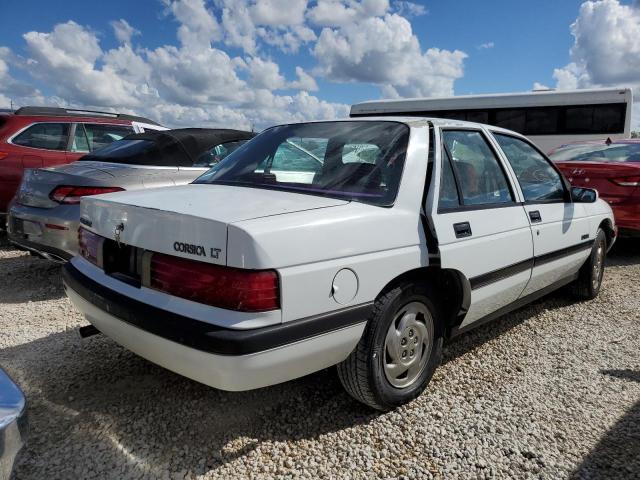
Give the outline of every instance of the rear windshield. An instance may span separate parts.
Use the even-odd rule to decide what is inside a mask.
[[[586,161],[609,162],[640,162],[640,143],[626,144],[596,145],[592,144],[570,145],[564,146],[559,148],[549,155],[553,161]]]
[[[236,150],[193,183],[236,185],[249,187],[280,190],[339,198],[384,206],[391,205],[395,199],[403,170],[410,129],[404,124],[393,122],[348,121],[344,122],[324,122],[278,126],[267,130]]]
[[[116,141],[81,158],[80,161],[99,161],[122,164],[133,165],[156,166],[191,166],[191,162],[184,151],[177,142],[172,144],[167,145],[160,151],[155,142],[151,140],[137,139],[123,139]]]

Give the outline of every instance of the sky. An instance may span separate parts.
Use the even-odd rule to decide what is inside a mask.
[[[475,1],[335,0],[64,0],[0,0],[0,108],[27,105],[55,105],[116,111],[148,116],[168,126],[207,126],[261,129],[278,123],[345,117],[351,104],[377,98],[425,97],[529,91],[535,88],[567,89],[618,86],[640,87],[640,2],[612,0]],[[634,128],[640,124],[640,116],[634,112]]]

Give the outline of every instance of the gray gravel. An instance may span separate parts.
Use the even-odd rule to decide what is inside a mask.
[[[445,363],[437,372],[426,394],[407,406],[387,414],[373,413],[345,395],[331,369],[285,384],[245,393],[229,393],[211,389],[165,370],[131,354],[101,335],[80,342],[75,330],[86,323],[63,295],[58,266],[11,249],[0,239],[0,363],[21,384],[29,399],[30,438],[16,466],[15,479],[136,478],[373,478],[640,478],[640,242],[618,244],[609,260],[603,290],[597,300],[577,304],[562,291],[462,337],[445,348]]]

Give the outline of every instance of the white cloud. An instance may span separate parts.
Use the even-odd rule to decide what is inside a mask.
[[[133,36],[142,34],[141,32],[130,25],[127,21],[123,19],[118,19],[120,20],[110,22],[110,24],[114,30],[114,34],[117,40],[122,43],[130,44]]]
[[[393,6],[396,12],[401,15],[408,17],[413,17],[425,15],[429,12],[424,5],[409,1],[399,0],[401,1],[394,1]]]
[[[479,44],[476,48],[480,50],[492,49],[495,45],[494,42],[487,42],[485,43]]]
[[[56,25],[51,33],[29,32],[23,35],[30,55],[27,64],[30,73],[48,84],[63,98],[72,98],[79,102],[95,105],[120,105],[127,104],[133,107],[140,105],[140,98],[135,95],[136,86],[128,82],[106,63],[102,68],[96,68],[96,62],[102,55],[96,35],[72,21]],[[56,79],[55,83],[50,81]]]
[[[598,1],[586,1],[581,5],[578,16],[570,28],[575,41],[570,50],[571,62],[563,67],[554,69],[553,76],[556,82],[556,88],[560,90],[600,87],[633,87],[636,92],[640,90],[640,5],[637,1],[630,5],[625,5],[616,0],[602,0]],[[635,114],[632,123],[636,129],[640,122],[640,118]],[[636,102],[640,100],[636,95]]]
[[[288,85],[289,88],[308,91],[318,91],[318,86],[314,78],[310,75],[301,67],[297,66],[295,69],[297,78],[297,80],[290,82]]]
[[[119,46],[103,51],[97,33],[72,21],[55,25],[50,32],[31,31],[24,35],[27,54],[24,58],[13,55],[9,49],[0,46],[0,106],[16,99],[18,104],[44,104],[106,109],[149,116],[171,126],[230,126],[261,129],[271,124],[348,116],[348,105],[323,100],[310,93],[318,90],[317,76],[321,75],[325,81],[362,82],[378,85],[385,96],[447,95],[452,93],[454,80],[461,77],[465,53],[434,48],[423,49],[405,16],[423,14],[418,4],[385,0],[319,0],[308,5],[306,0],[163,0],[166,15],[177,22],[176,42],[151,49],[132,45],[132,38],[141,33],[123,19],[110,22]],[[274,49],[287,53],[296,52],[307,47],[317,62],[307,70],[296,65],[294,75],[284,73],[272,55]],[[22,77],[18,82],[11,69],[20,69],[47,92],[46,96]],[[298,92],[288,95],[280,94],[287,90]]]
[[[302,45],[316,40],[317,36],[313,30],[303,25],[296,25],[291,27],[270,29],[262,27],[256,29],[257,34],[264,42],[281,50],[286,53],[296,53]]]
[[[463,76],[463,62],[467,55],[460,51],[450,51],[431,48],[424,53],[417,38],[413,33],[411,25],[405,18],[395,14],[387,14],[383,17],[371,17],[336,29],[324,28],[314,48],[314,54],[319,63],[319,70],[326,78],[336,81],[356,81],[380,85],[385,96],[442,96],[453,94],[453,81]]]
[[[389,9],[389,4],[388,0],[364,0],[360,1],[352,0],[318,0],[316,5],[308,11],[308,18],[316,25],[330,27],[335,27],[346,26],[356,21],[368,18],[380,16],[384,15]]]
[[[539,91],[550,90],[550,88],[548,86],[538,82],[534,82],[532,89],[534,91]]]
[[[618,0],[585,1],[581,6],[577,19],[571,26],[571,32],[574,37],[574,43],[570,51],[571,63],[561,68],[555,69],[553,74],[559,89],[598,86],[640,85],[640,8],[634,5],[623,5]]]
[[[260,89],[276,90],[284,87],[286,82],[284,77],[280,72],[278,64],[270,60],[264,60],[257,57],[253,57],[246,60],[247,69],[249,73],[249,81],[251,86]]]
[[[208,47],[212,41],[221,39],[221,30],[217,20],[211,11],[207,9],[203,0],[178,0],[170,3],[169,7],[176,19],[180,24],[177,35],[182,45],[194,47]]]
[[[307,6],[307,0],[260,0],[251,6],[251,15],[255,23],[261,25],[280,26],[298,25],[304,23],[304,16]]]

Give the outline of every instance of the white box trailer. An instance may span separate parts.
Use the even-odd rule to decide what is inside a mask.
[[[536,143],[543,151],[548,152],[561,145],[578,141],[623,138],[629,138],[631,128],[632,90],[628,88],[611,88],[562,91],[547,90],[519,93],[461,96],[442,98],[419,98],[369,101],[352,105],[350,117],[377,115],[405,115],[444,118],[477,122],[509,129],[525,135]]]

